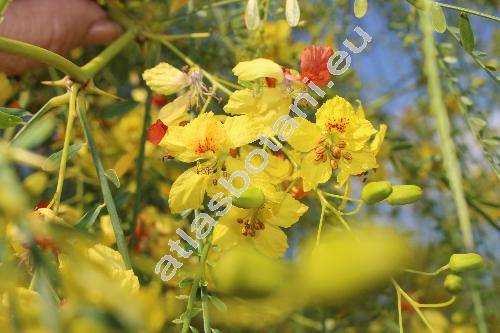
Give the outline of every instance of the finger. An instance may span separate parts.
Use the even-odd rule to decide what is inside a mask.
[[[114,22],[109,20],[105,19],[93,23],[89,28],[82,45],[104,44],[110,42],[117,38],[122,32],[121,26]]]

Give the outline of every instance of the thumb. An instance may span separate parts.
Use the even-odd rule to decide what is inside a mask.
[[[103,19],[95,22],[90,26],[84,39],[81,45],[104,44],[110,42],[118,37],[122,32],[122,28],[116,23],[107,19]]]

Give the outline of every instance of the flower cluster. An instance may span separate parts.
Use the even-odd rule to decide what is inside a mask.
[[[330,180],[335,172],[337,187],[342,188],[351,176],[361,175],[377,167],[376,157],[384,138],[386,126],[382,124],[378,132],[367,119],[360,104],[356,110],[347,100],[339,96],[326,100],[316,111],[302,101],[307,100],[311,106],[319,105],[308,92],[309,87],[317,92],[330,81],[327,63],[333,52],[329,47],[311,46],[304,51],[301,58],[301,71],[283,67],[271,60],[262,58],[241,62],[232,69],[241,88],[231,93],[228,102],[222,108],[225,114],[215,114],[204,106],[197,115],[195,103],[178,103],[184,99],[190,101],[199,97],[202,90],[194,88],[193,73],[198,86],[204,86],[197,70],[193,69],[183,72],[164,62],[144,72],[143,77],[149,87],[157,94],[170,95],[176,93],[180,95],[160,111],[158,119],[149,132],[150,141],[165,149],[168,157],[192,165],[174,181],[169,196],[169,206],[172,213],[210,208],[220,220],[214,224],[213,242],[225,249],[244,243],[251,243],[260,252],[274,259],[283,256],[288,246],[286,236],[282,229],[292,227],[308,209],[295,194],[298,187],[307,192]],[[245,173],[246,177],[236,177],[237,173],[245,168],[260,171]],[[303,110],[311,114],[317,120],[311,123]]]

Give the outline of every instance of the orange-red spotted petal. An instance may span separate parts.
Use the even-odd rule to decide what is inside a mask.
[[[334,53],[332,48],[327,46],[320,46],[312,45],[304,50],[301,56],[301,64],[302,78],[306,77],[311,81],[317,85],[321,87],[326,85],[330,80],[332,74],[328,71],[327,64],[329,59]]]
[[[148,131],[147,136],[147,140],[156,145],[158,145],[161,141],[167,132],[168,130],[168,126],[163,123],[159,118],[153,125],[151,125]]]

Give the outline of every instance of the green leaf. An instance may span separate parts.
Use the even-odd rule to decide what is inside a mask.
[[[183,322],[183,320],[179,318],[172,320],[172,324],[173,323],[177,325],[182,324]]]
[[[195,326],[190,326],[190,329],[192,333],[199,333],[199,330],[194,327]]]
[[[118,101],[120,102],[115,102],[111,104],[103,109],[101,117],[104,118],[110,118],[118,116],[121,116],[129,112],[139,105],[139,103],[134,101]]]
[[[225,312],[227,311],[227,307],[225,303],[217,297],[212,295],[209,295],[208,297],[211,303],[221,312]]]
[[[88,229],[94,224],[101,211],[105,206],[105,204],[101,204],[99,205],[95,205],[94,208],[86,212],[78,222],[75,226],[75,228],[83,230]]]
[[[354,13],[357,18],[361,18],[365,16],[367,12],[368,8],[368,4],[367,0],[355,0],[354,5]]]
[[[22,109],[12,108],[0,107],[0,112],[2,112],[11,115],[20,117],[31,116],[33,115],[31,113],[27,111]]]
[[[21,117],[9,114],[0,110],[0,129],[3,129],[16,126],[23,123],[23,119]]]
[[[447,24],[446,19],[444,12],[441,7],[435,3],[433,3],[431,8],[432,14],[432,23],[435,31],[439,33],[443,33],[445,32],[447,28]]]
[[[298,0],[286,0],[285,9],[286,19],[288,23],[291,27],[293,27],[297,26],[300,20],[300,8],[298,2]]]
[[[108,169],[105,173],[106,178],[107,178],[114,184],[116,188],[120,188],[120,181],[118,176],[115,170],[113,169]]]
[[[472,53],[473,50],[475,45],[475,40],[473,31],[468,17],[466,13],[461,13],[459,17],[459,28],[462,41],[462,44],[467,53]]]
[[[56,170],[59,165],[61,161],[62,155],[62,150],[57,151],[59,152],[54,153],[47,158],[44,162],[41,168],[45,171],[51,171]],[[83,144],[81,143],[76,143],[78,144],[71,145],[68,149],[68,156],[67,160],[69,160],[74,157],[81,148]]]
[[[486,121],[478,117],[470,117],[470,123],[474,131],[477,132],[481,131],[487,125]]]
[[[258,27],[260,23],[258,0],[248,0],[247,6],[246,7],[245,14],[244,18],[246,27],[250,30],[256,30]]]
[[[185,288],[189,286],[190,286],[193,281],[193,279],[189,277],[182,279],[179,283],[179,288]]]
[[[493,147],[497,147],[499,143],[497,140],[493,139],[484,139],[480,141],[482,142],[482,143],[488,146]]]
[[[56,126],[56,122],[55,118],[51,117],[47,117],[37,121],[24,130],[22,134],[16,137],[15,141],[11,142],[13,146],[26,149],[30,149],[35,148],[39,146],[47,140],[51,135]]]

